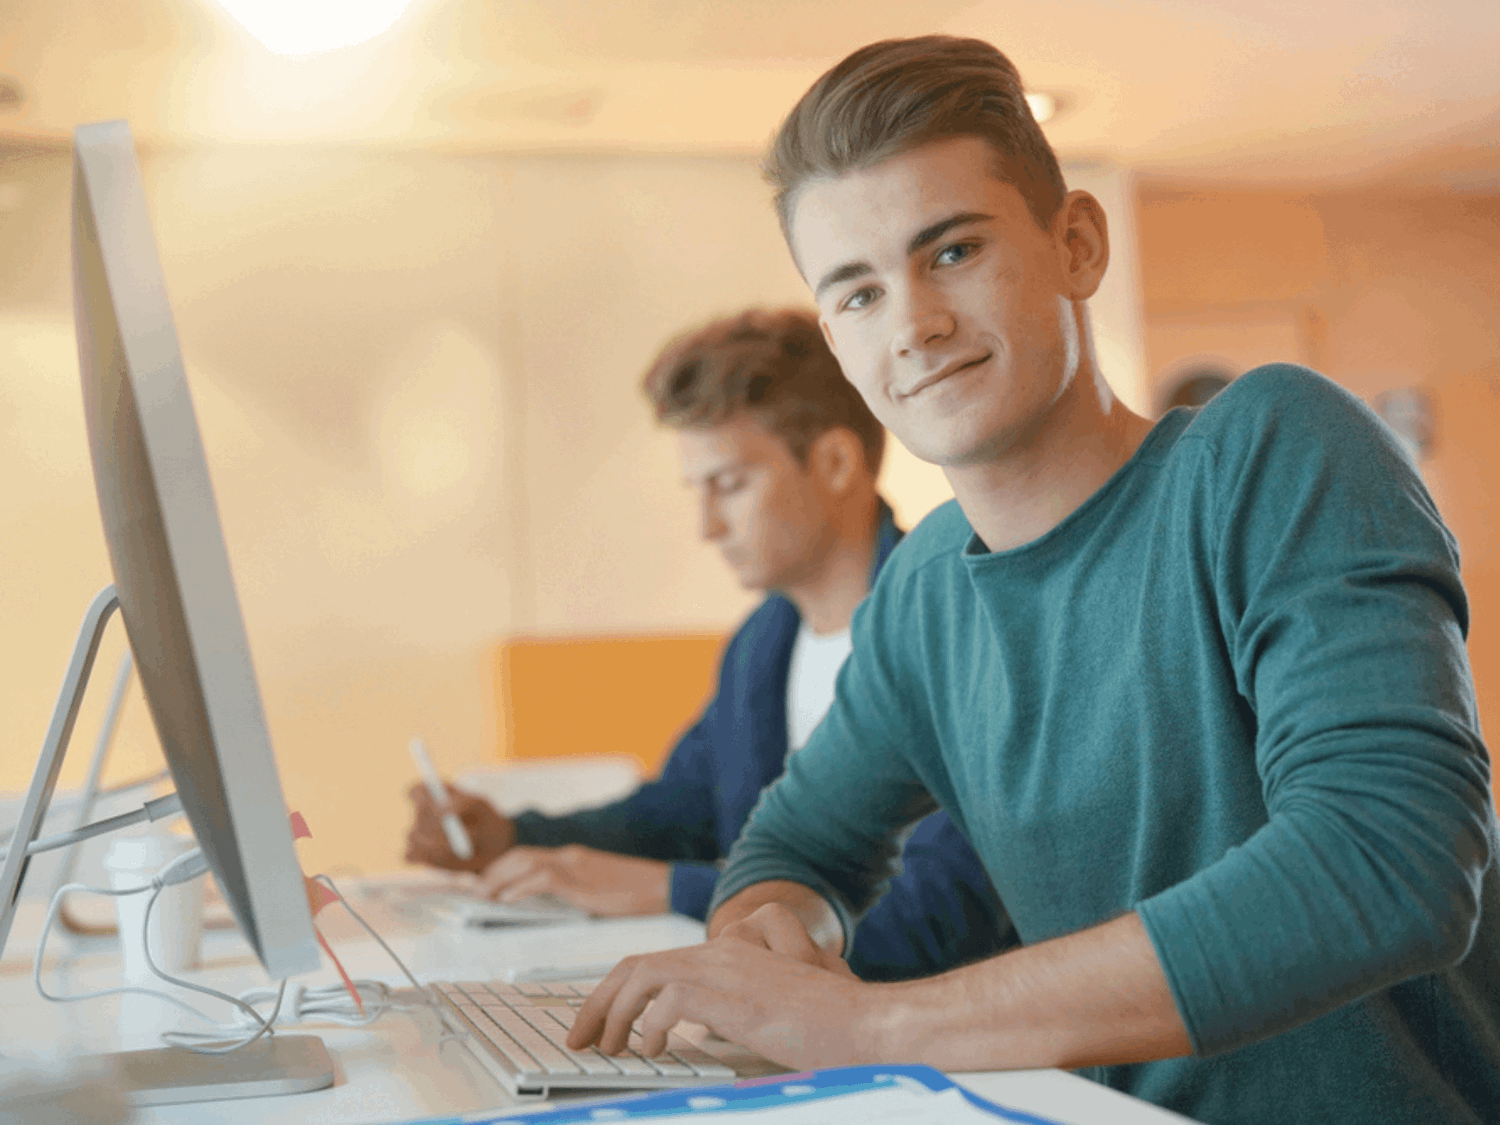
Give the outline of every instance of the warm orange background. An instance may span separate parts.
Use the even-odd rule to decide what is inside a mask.
[[[496,707],[501,716],[502,752],[515,759],[577,754],[625,754],[637,759],[643,776],[654,776],[688,723],[695,718],[712,692],[724,637],[718,634],[659,635],[594,637],[516,638],[496,648]]]

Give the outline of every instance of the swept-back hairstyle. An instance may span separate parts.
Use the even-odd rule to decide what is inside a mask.
[[[1067,194],[1057,159],[1031,112],[1016,68],[998,49],[980,40],[945,36],[880,41],[856,51],[818,79],[788,115],[775,136],[763,170],[775,193],[775,204],[784,234],[790,239],[790,222],[798,191],[809,182],[865,168],[925,144],[970,135],[988,141],[996,154],[998,176],[1019,189],[1036,224],[1047,230]]]
[[[813,440],[835,426],[852,430],[862,443],[869,473],[879,472],[886,432],[845,377],[823,336],[815,316],[805,311],[753,309],[709,324],[673,340],[653,362],[642,383],[658,421],[676,427],[706,427],[721,424],[744,412],[759,416],[799,460],[804,460]]]

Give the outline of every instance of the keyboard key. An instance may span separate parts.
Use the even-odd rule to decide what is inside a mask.
[[[682,1078],[693,1078],[697,1076],[691,1067],[669,1054],[653,1056],[644,1056],[643,1041],[638,1031],[633,1028],[630,1033],[629,1044],[633,1051],[648,1061],[665,1077]]]
[[[583,1074],[582,1068],[568,1059],[564,1051],[545,1038],[516,1012],[504,1009],[482,1011],[483,1016],[494,1023],[498,1029],[506,1033],[530,1054],[547,1074]]]
[[[502,1033],[493,1025],[493,1021],[486,1020],[477,1008],[471,1007],[467,1010],[458,1009],[462,1021],[473,1036],[480,1040],[482,1044],[505,1059],[516,1073],[537,1073],[539,1065],[535,1059],[510,1038]]]
[[[650,1059],[641,1054],[642,1037],[633,1029],[625,1055],[608,1057],[594,1047],[572,1052],[564,1042],[579,1007],[593,987],[592,983],[554,982],[549,989],[545,982],[438,982],[430,987],[445,1009],[459,1014],[453,1025],[462,1025],[484,1065],[514,1089],[569,1085],[569,1077],[594,1086],[608,1086],[611,1078],[652,1087],[733,1080],[736,1072],[704,1049],[674,1032],[668,1035],[666,1052]]]
[[[734,1078],[734,1071],[696,1045],[676,1034],[669,1034],[668,1049],[669,1053],[686,1065],[690,1066],[698,1076]]]

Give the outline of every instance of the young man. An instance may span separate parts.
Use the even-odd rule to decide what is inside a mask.
[[[788,752],[799,750],[832,701],[834,679],[848,652],[850,617],[901,534],[875,486],[885,431],[844,378],[812,315],[795,311],[752,311],[708,325],[665,349],[643,384],[658,419],[675,429],[687,481],[699,494],[703,537],[716,545],[745,588],[768,591],[768,597],[737,631],[722,657],[717,693],[671,753],[659,780],[608,806],[563,817],[527,812],[510,820],[476,795],[453,791],[454,804],[474,840],[476,855],[466,863],[452,854],[425,786],[411,787],[417,817],[408,839],[408,860],[481,872],[480,892],[509,901],[546,892],[598,913],[612,915],[674,911],[703,919],[724,858],[760,793],[782,771]],[[849,962],[866,979],[898,979],[927,974],[989,955],[1015,943],[1012,930],[975,854],[945,814],[923,819],[909,838],[893,893],[860,925]]]
[[[1468,620],[1454,543],[1398,445],[1357,400],[1307,370],[1279,365],[1247,374],[1201,410],[1177,410],[1152,427],[1116,402],[1096,365],[1085,308],[1109,260],[1106,221],[1093,197],[1066,189],[1009,61],[983,42],[937,38],[872,45],[820,79],[781,128],[769,164],[788,241],[845,373],[884,424],[917,455],[943,466],[957,496],[904,541],[854,620],[854,648],[827,719],[756,810],[719,881],[706,945],[622,962],[581,1009],[570,1039],[617,1052],[637,1016],[650,1051],[678,1018],[694,1019],[791,1067],[918,1060],[952,1070],[1045,1066],[1091,1067],[1100,1081],[1208,1122],[1412,1123],[1500,1121],[1500,920],[1495,821],[1463,639]],[[1025,946],[928,980],[871,986],[851,979],[836,960],[849,924],[876,899],[895,828],[935,803],[948,811],[980,852]]]

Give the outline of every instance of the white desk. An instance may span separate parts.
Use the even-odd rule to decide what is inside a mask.
[[[315,1123],[319,1125],[371,1125],[417,1117],[465,1113],[515,1104],[456,1041],[439,1045],[438,1023],[430,1013],[392,1014],[370,1029],[356,1030],[327,1025],[308,1028],[323,1038],[335,1062],[337,1077],[333,1088],[304,1095],[139,1110],[135,1120],[143,1125],[213,1121],[231,1125]],[[502,976],[508,968],[552,964],[585,964],[701,940],[702,925],[677,916],[606,921],[501,931],[465,930],[395,910],[378,898],[351,893],[351,899],[421,979],[488,979]],[[171,1006],[148,997],[115,997],[66,1005],[52,1005],[38,998],[30,980],[30,960],[40,919],[40,904],[31,904],[16,925],[0,974],[0,1057],[42,1062],[96,1052],[159,1046],[156,1036],[166,1027],[193,1027],[193,1021]],[[1074,1125],[1160,1125],[1187,1120],[1059,1070],[955,1075],[963,1085],[1001,1105],[1040,1114]],[[406,984],[396,967],[337,905],[320,915],[320,926],[352,977]],[[67,955],[67,942],[54,936],[47,979],[56,991],[85,991],[118,983],[119,960],[109,941],[96,941],[82,953]],[[211,933],[205,937],[203,967],[187,976],[231,993],[265,983],[265,976],[235,933]],[[203,996],[202,1010],[218,1018],[226,1005]],[[315,982],[336,980],[330,966]]]

